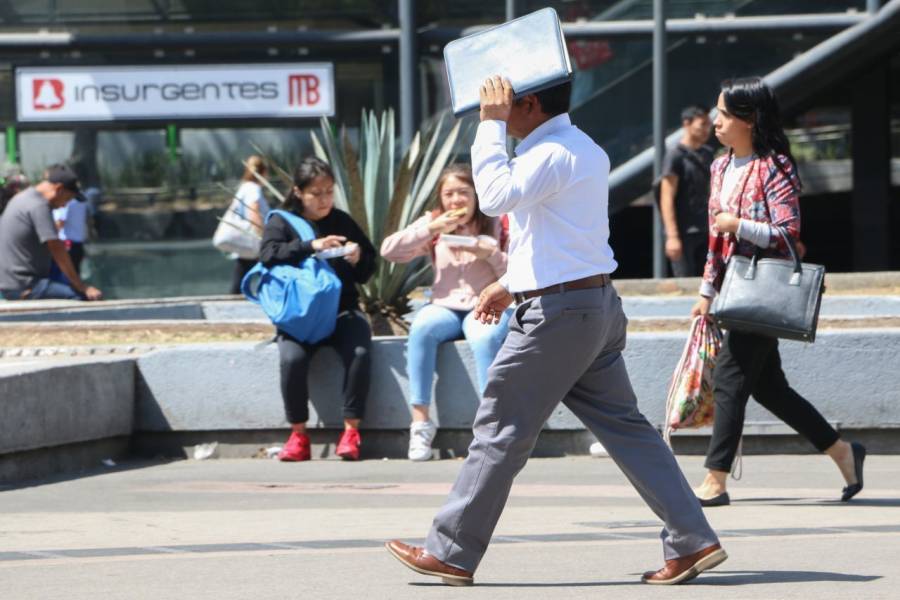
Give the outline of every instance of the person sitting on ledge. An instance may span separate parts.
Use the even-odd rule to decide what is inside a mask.
[[[381,248],[381,255],[391,262],[406,263],[420,256],[430,256],[435,275],[430,302],[415,315],[410,331],[407,346],[407,370],[410,386],[410,402],[412,413],[408,458],[416,462],[432,459],[432,444],[438,428],[428,417],[438,348],[441,343],[465,337],[474,355],[479,395],[487,383],[487,371],[505,339],[511,309],[503,311],[500,326],[482,324],[473,316],[478,293],[505,274],[507,261],[505,238],[500,220],[489,217],[479,210],[471,168],[464,164],[454,164],[444,169],[437,184],[435,209],[405,228],[385,238]],[[470,246],[463,245],[444,234],[464,235],[475,243]]]
[[[308,461],[311,457],[310,440],[306,432],[306,423],[309,417],[308,402],[308,375],[310,360],[319,348],[329,345],[335,348],[345,367],[343,394],[344,429],[334,452],[344,460],[358,460],[361,441],[358,426],[363,416],[370,380],[371,327],[364,314],[360,311],[357,285],[367,282],[375,270],[376,249],[350,215],[334,207],[334,176],[330,166],[315,157],[310,157],[301,162],[294,172],[292,188],[282,208],[308,221],[315,232],[316,240],[304,241],[285,218],[276,213],[269,218],[264,228],[259,260],[268,268],[282,264],[297,265],[314,253],[345,246],[353,250],[343,256],[327,259],[342,283],[335,330],[331,336],[316,343],[302,343],[279,329],[276,338],[280,356],[281,386],[287,421],[291,424],[292,432],[278,458],[290,462]]]
[[[71,199],[84,200],[81,195],[77,177],[69,167],[61,164],[55,164],[48,167],[39,183],[20,192],[10,200],[0,217],[0,296],[8,300],[47,299],[100,300],[103,294],[100,290],[84,283],[76,271],[64,242],[59,239],[52,212],[53,208],[65,206]],[[55,262],[69,283],[54,281],[50,278],[51,262]]]

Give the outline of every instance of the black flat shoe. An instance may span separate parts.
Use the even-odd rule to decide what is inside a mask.
[[[730,498],[727,492],[723,492],[723,493],[713,497],[704,499],[698,497],[698,501],[699,501],[702,507],[712,507],[725,506],[730,505]]]
[[[866,450],[864,446],[856,442],[852,442],[851,445],[854,461],[854,469],[857,480],[857,483],[844,487],[842,491],[841,501],[845,502],[851,499],[863,489],[863,465],[866,455]]]

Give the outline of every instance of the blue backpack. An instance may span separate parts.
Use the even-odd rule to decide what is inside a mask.
[[[259,305],[277,328],[300,342],[315,343],[330,336],[335,328],[342,286],[341,281],[327,261],[311,255],[295,266],[284,264],[268,268],[259,262],[246,274],[241,283],[241,290],[247,299]],[[266,222],[276,213],[293,227],[303,241],[315,240],[314,230],[306,220],[283,210],[273,210],[268,213]]]

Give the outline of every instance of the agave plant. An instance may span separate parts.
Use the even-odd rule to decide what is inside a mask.
[[[335,203],[337,207],[350,213],[378,249],[387,236],[409,225],[425,213],[441,171],[457,157],[454,150],[461,131],[461,120],[452,124],[447,112],[434,120],[416,134],[409,148],[399,161],[394,160],[396,148],[394,110],[388,109],[379,116],[373,111],[363,111],[357,143],[353,144],[345,126],[337,134],[326,117],[321,120],[321,136],[311,133],[315,154],[330,165],[335,175]],[[361,300],[367,312],[374,317],[380,315],[397,324],[402,324],[400,316],[408,310],[408,296],[412,290],[428,281],[431,276],[431,263],[421,259],[407,264],[397,264],[379,259],[375,273],[368,283],[360,286]]]

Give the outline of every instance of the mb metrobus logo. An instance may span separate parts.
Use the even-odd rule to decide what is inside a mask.
[[[289,106],[313,106],[319,103],[321,96],[319,89],[320,85],[320,80],[318,76],[311,74],[290,74],[288,77],[288,90],[289,94],[288,101]]]
[[[63,107],[65,100],[63,95],[64,87],[63,82],[59,79],[39,79],[37,78],[33,80],[32,94],[33,108],[36,110],[57,110]]]

